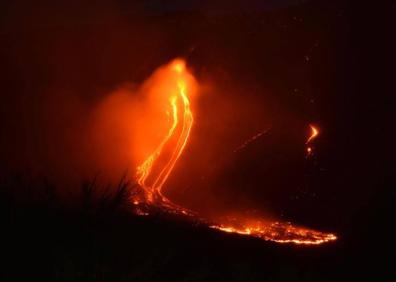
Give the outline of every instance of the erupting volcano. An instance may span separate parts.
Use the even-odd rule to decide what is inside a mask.
[[[191,220],[200,222],[212,228],[225,232],[251,236],[280,243],[311,244],[319,244],[336,240],[335,235],[295,226],[288,222],[270,222],[265,220],[239,216],[235,217],[226,217],[218,219],[206,219],[201,217],[196,213],[174,203],[163,195],[162,188],[171,173],[188,142],[194,119],[190,103],[191,98],[196,90],[196,81],[186,67],[185,61],[177,58],[162,69],[163,75],[160,82],[152,87],[158,88],[153,92],[160,96],[158,100],[168,124],[163,136],[155,147],[138,166],[136,170],[136,180],[141,189],[141,193],[137,193],[132,197],[132,201],[136,208],[137,214],[150,214],[150,206],[168,213],[179,214],[191,218]],[[311,125],[312,134],[307,141],[306,145],[317,136],[318,130]]]

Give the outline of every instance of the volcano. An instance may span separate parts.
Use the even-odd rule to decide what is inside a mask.
[[[221,231],[255,237],[279,243],[288,243],[312,245],[320,244],[336,240],[336,236],[331,233],[325,233],[294,225],[289,222],[270,221],[261,219],[240,216],[236,217],[227,216],[222,218],[204,218],[197,213],[174,203],[163,194],[162,189],[167,179],[170,175],[188,142],[194,119],[190,103],[190,96],[195,94],[197,83],[193,76],[186,66],[186,62],[182,59],[175,59],[165,66],[161,67],[161,77],[153,87],[153,93],[159,95],[158,101],[163,107],[162,111],[168,118],[169,125],[167,130],[157,146],[137,168],[136,177],[140,192],[134,194],[131,200],[135,207],[136,214],[143,215],[149,215],[155,210],[167,214],[181,215],[187,217],[193,222],[198,222],[211,228]],[[311,134],[305,143],[309,145],[318,134],[318,129],[311,125]],[[307,148],[309,154],[312,147]]]

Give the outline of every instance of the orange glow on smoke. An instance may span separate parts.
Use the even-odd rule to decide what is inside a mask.
[[[212,228],[225,232],[246,235],[280,243],[311,244],[320,244],[337,239],[335,235],[294,226],[289,223],[269,222],[262,220],[251,220],[244,217],[218,219],[213,221],[200,218],[196,214],[189,210],[173,203],[162,194],[162,189],[164,184],[173,170],[189,139],[194,120],[190,100],[196,89],[196,83],[191,74],[186,68],[185,62],[180,59],[176,59],[166,66],[161,68],[159,73],[150,85],[152,89],[154,105],[167,115],[170,120],[162,137],[137,168],[136,175],[137,182],[142,189],[144,196],[131,199],[136,208],[136,214],[141,215],[149,215],[150,206],[168,213],[189,216],[192,220],[201,222]],[[151,128],[158,133],[162,133],[157,123],[149,122],[144,122],[142,127],[144,131]],[[307,142],[309,142],[318,135],[318,128],[311,126],[312,133]],[[262,132],[252,138],[254,140],[266,132]],[[151,140],[144,139],[145,143]]]
[[[137,167],[137,182],[146,192],[146,197],[149,202],[154,202],[154,197],[158,197],[164,200],[164,197],[161,192],[163,185],[169,176],[186,145],[189,137],[193,122],[193,116],[191,111],[189,98],[187,94],[189,83],[192,84],[191,79],[188,79],[189,75],[185,67],[185,61],[178,59],[172,62],[165,71],[164,79],[169,79],[173,82],[171,83],[166,112],[171,112],[171,125],[166,135],[154,151]],[[151,184],[147,183],[148,176],[151,176],[153,168],[165,147],[170,143],[172,139],[176,139],[174,148],[173,148],[169,158],[151,182]]]

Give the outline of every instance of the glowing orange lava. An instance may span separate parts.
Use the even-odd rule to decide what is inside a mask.
[[[319,132],[318,128],[312,125],[309,125],[311,130],[311,134],[308,139],[307,138],[306,144],[310,143],[312,140],[318,136]]]
[[[225,232],[251,236],[280,243],[290,243],[310,245],[317,245],[338,239],[334,234],[328,233],[327,234],[317,231],[301,227],[297,227],[288,222],[263,222],[258,219],[255,223],[245,224],[239,224],[229,225],[225,224],[213,225],[209,227],[220,230]]]
[[[307,150],[307,157],[308,157],[312,154],[313,150],[312,146],[308,145],[319,135],[319,129],[316,127],[312,125],[309,125],[310,129],[311,129],[311,133],[307,140],[305,144],[307,145],[306,152]]]
[[[337,239],[335,235],[294,226],[289,223],[272,222],[268,222],[261,220],[248,220],[245,218],[208,220],[200,218],[194,213],[187,209],[173,203],[162,194],[162,188],[174,168],[177,161],[181,155],[188,141],[193,123],[193,114],[190,105],[190,93],[194,88],[194,82],[191,75],[186,68],[185,62],[180,59],[176,59],[169,64],[166,68],[166,74],[165,78],[169,81],[168,93],[163,94],[167,99],[166,109],[163,111],[168,113],[171,118],[168,130],[162,140],[152,152],[137,168],[136,178],[138,184],[142,187],[144,194],[144,198],[136,198],[132,199],[132,203],[136,206],[143,204],[150,207],[151,206],[169,213],[180,214],[191,217],[192,220],[201,222],[212,228],[226,232],[241,234],[281,243],[310,244],[320,244]],[[307,143],[317,136],[318,130],[311,125],[312,133]],[[137,209],[136,213],[140,215],[149,215],[149,211]],[[253,137],[249,142],[263,135],[266,132],[261,132]],[[246,146],[245,142],[242,146]]]
[[[161,190],[164,183],[169,176],[186,145],[189,137],[193,122],[193,116],[190,107],[190,102],[186,93],[188,88],[187,85],[188,81],[185,77],[189,75],[186,70],[184,61],[179,59],[172,61],[169,67],[170,71],[175,79],[174,92],[169,94],[169,98],[168,100],[172,118],[172,123],[167,134],[158,146],[137,169],[137,182],[146,192],[146,197],[148,201],[152,203],[155,200],[154,197],[158,197],[163,201],[169,201],[162,195]],[[157,174],[151,184],[147,184],[147,178],[151,175],[153,167],[161,154],[163,149],[173,138],[177,138],[176,144],[169,159]],[[177,137],[176,135],[178,127],[182,127],[180,132]],[[179,105],[181,104],[182,112],[179,112]],[[179,121],[179,114],[181,118]]]

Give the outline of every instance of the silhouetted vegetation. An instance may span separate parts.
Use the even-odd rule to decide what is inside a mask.
[[[314,247],[306,247],[268,243],[257,239],[219,232],[159,213],[146,217],[139,217],[133,214],[129,202],[130,193],[135,193],[136,186],[123,177],[116,187],[101,187],[96,178],[82,183],[80,196],[72,203],[65,203],[54,185],[45,181],[40,184],[31,184],[21,176],[1,180],[1,190],[2,256],[4,263],[1,272],[1,281],[210,281],[323,281],[343,280],[350,276],[344,276],[351,264],[350,260],[355,258],[353,249],[345,248],[344,242]]]

